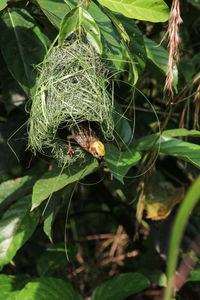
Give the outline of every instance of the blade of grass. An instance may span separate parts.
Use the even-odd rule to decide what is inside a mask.
[[[200,197],[200,175],[195,182],[193,184],[187,193],[180,207],[176,217],[172,231],[171,239],[170,244],[169,251],[169,255],[167,267],[167,271],[168,283],[163,300],[170,300],[171,298],[173,287],[173,279],[175,272],[178,258],[180,243],[181,243],[181,239],[191,213],[191,212],[197,203]]]

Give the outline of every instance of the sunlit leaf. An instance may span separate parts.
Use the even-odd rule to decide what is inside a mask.
[[[52,241],[52,227],[55,216],[55,213],[53,212],[51,212],[48,217],[44,220],[44,224],[43,228],[45,233],[46,234],[50,241],[51,243]]]
[[[200,137],[200,131],[198,130],[190,130],[183,128],[179,128],[175,129],[165,130],[163,133],[164,136],[173,137]]]
[[[120,37],[118,34],[111,21],[102,9],[92,1],[90,4],[89,11],[92,17],[93,17],[99,28],[101,33],[101,40],[103,47],[103,51],[102,55],[105,62],[106,63],[110,65],[114,72],[118,72],[125,69],[126,61],[126,59],[123,54],[122,46],[120,41]]]
[[[46,44],[45,40],[34,18],[24,9],[13,8],[11,9],[9,8],[3,15],[0,19],[0,45],[3,57],[7,65],[9,70],[13,76],[18,82],[25,91],[27,95],[33,94],[34,93],[36,77],[37,74],[35,69],[36,65],[42,61],[47,51]]]
[[[17,252],[23,245],[32,234],[34,231],[39,221],[39,216],[38,212],[34,211],[30,212],[31,204],[31,196],[27,196],[20,199],[15,203],[11,206],[9,208],[4,214],[0,221],[0,229],[1,227],[0,236],[0,265],[1,267],[5,265],[10,262]]]
[[[61,279],[48,277],[40,277],[42,278],[37,278],[28,283],[24,288],[19,294],[17,299],[20,300],[26,299],[31,300],[41,299],[44,300],[51,300],[49,299],[56,300],[83,300],[83,299],[74,289],[72,285],[69,281],[65,281]]]
[[[110,18],[115,26],[116,29],[121,37],[122,44],[126,50],[127,60],[131,65],[132,69],[131,69],[134,76],[133,80],[132,80],[135,85],[138,79],[138,73],[142,73],[144,69],[146,62],[146,51],[144,45],[143,36],[136,24],[135,24],[133,20],[129,20],[126,18],[122,16],[113,14],[110,10],[106,9],[105,10],[107,14]],[[130,21],[129,23],[127,22]]]
[[[46,16],[53,25],[58,29],[59,29],[61,21],[65,14],[66,14],[74,7],[71,4],[63,0],[35,0],[35,1]]]
[[[138,0],[98,0],[98,1],[101,5],[106,7],[115,12],[121,13],[122,14],[127,17],[136,19],[149,21],[152,22],[164,22],[168,20],[169,16],[169,9],[166,3],[162,0],[154,1],[156,0],[142,0],[144,1]]]
[[[41,202],[54,192],[59,190],[65,186],[73,182],[78,181],[95,170],[97,168],[98,164],[95,160],[94,162],[86,166],[80,166],[80,163],[75,163],[71,169],[67,168],[62,171],[61,173],[61,169],[57,167],[55,167],[50,171],[46,172],[41,179],[38,180],[35,184],[33,189],[32,204],[32,209],[40,205]]]
[[[130,168],[138,163],[141,158],[141,153],[131,148],[126,149],[124,152],[118,149],[113,145],[112,144],[108,144],[104,146],[106,150],[105,160],[110,171],[116,179],[117,179],[123,183],[124,183],[123,179],[124,177],[127,173]]]
[[[14,297],[14,293],[19,293],[19,292],[25,285],[30,279],[29,280],[29,276],[23,275],[10,275],[0,274],[0,286],[1,296],[3,300],[11,299],[11,296],[13,296],[13,300],[15,299]]]
[[[7,1],[5,0],[1,0],[0,5],[0,11],[4,9],[4,7],[5,9],[7,5]]]
[[[103,283],[95,289],[93,293],[92,294],[91,300],[120,300],[127,299],[127,297],[131,295],[139,292],[149,287],[150,283],[148,279],[143,275],[139,273],[127,273],[123,274],[120,274],[109,280]]]
[[[150,150],[156,151],[182,159],[191,163],[197,167],[200,168],[200,145],[192,143],[186,142],[180,139],[170,137],[173,133],[173,131],[167,131],[165,135],[165,130],[159,137],[159,134],[151,135],[144,137],[139,139],[134,143],[137,150]],[[192,130],[191,135],[195,134],[196,137],[197,135],[197,131],[193,131]],[[182,134],[186,134],[185,130]],[[174,132],[174,134],[178,134],[176,133]],[[189,133],[188,131],[188,135],[189,137]],[[181,136],[181,131],[180,134]]]
[[[12,180],[10,180],[0,183],[0,202],[1,203],[6,200],[9,203],[31,192],[33,185],[36,179],[30,176],[26,176],[17,178]]]
[[[139,28],[134,21],[135,20],[128,19],[125,17],[121,15],[117,15],[118,20],[121,22],[125,29],[130,39],[130,42],[128,43],[128,47],[131,55],[135,61],[136,62],[135,66],[138,70],[138,74],[141,75],[145,69],[147,56],[144,42],[143,35]]]
[[[59,37],[59,44],[62,45],[65,39],[70,35],[77,30],[79,32],[79,36],[81,39],[81,31],[85,34],[87,39],[99,54],[101,54],[102,50],[102,46],[100,38],[100,31],[97,25],[91,15],[86,10],[81,7],[77,7],[73,9],[63,18],[63,19],[61,23]]]
[[[168,60],[169,56],[168,51],[163,48],[163,47],[152,40],[144,36],[144,40],[146,48],[147,56],[153,63],[154,64],[165,74],[167,73],[168,64]],[[178,82],[178,70],[176,64],[173,68],[174,86],[175,87],[177,86]]]

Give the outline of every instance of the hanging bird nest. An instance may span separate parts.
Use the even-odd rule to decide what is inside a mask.
[[[112,103],[111,98],[107,91],[108,80],[106,79],[108,73],[107,69],[95,52],[91,46],[81,41],[77,40],[60,47],[54,47],[50,54],[47,56],[39,68],[39,77],[37,81],[37,90],[33,99],[28,122],[28,144],[35,155],[37,151],[56,159],[60,165],[69,165],[79,158],[82,162],[88,154],[77,144],[73,145],[74,154],[72,158],[67,153],[68,149],[67,136],[70,132],[71,128],[83,122],[94,123],[99,129],[104,141],[113,139],[113,130],[114,128],[112,116]]]

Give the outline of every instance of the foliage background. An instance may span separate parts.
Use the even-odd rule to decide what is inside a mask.
[[[168,286],[168,294],[165,299],[169,299],[172,288],[170,280],[176,267],[177,251],[180,247],[180,263],[192,240],[197,244],[199,223],[199,180],[200,154],[199,135],[199,12],[200,4],[199,0],[180,1],[183,24],[180,29],[181,42],[180,63],[174,67],[174,85],[175,95],[169,104],[167,96],[163,97],[163,91],[168,62],[167,41],[159,44],[167,29],[167,22],[172,1],[133,1],[88,1],[79,6],[77,1],[65,0],[18,0],[12,1],[1,1],[0,8],[0,59],[1,63],[0,78],[0,213],[0,262],[1,268],[0,283],[2,299],[53,299],[79,299],[90,297],[94,300],[101,299],[154,299],[158,296],[162,297],[163,288]],[[49,48],[56,44],[62,45],[65,38],[69,38],[74,31],[81,37],[92,44],[110,71],[110,91],[115,101],[114,119],[116,136],[115,142],[106,144],[105,163],[99,168],[96,160],[84,165],[74,164],[72,168],[61,170],[55,162],[42,155],[34,157],[27,147],[27,136],[28,100],[32,99],[36,90],[37,65],[42,62]],[[197,253],[191,259],[196,269],[184,278],[184,287],[177,292],[177,299],[198,298],[199,292],[198,282],[200,278]],[[196,208],[186,228],[187,221],[195,205]],[[186,229],[181,247],[179,243],[185,227]],[[178,214],[174,224],[177,209]],[[169,243],[170,251],[168,260]]]

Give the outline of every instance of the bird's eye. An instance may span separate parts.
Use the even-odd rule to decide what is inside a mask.
[[[98,152],[96,150],[96,154],[98,157]]]

